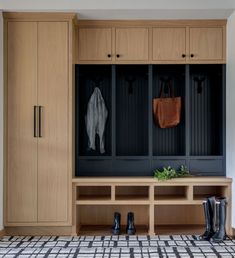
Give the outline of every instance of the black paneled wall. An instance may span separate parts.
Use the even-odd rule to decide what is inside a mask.
[[[123,65],[116,67],[116,154],[119,156],[135,156],[148,155],[148,66],[144,65]]]
[[[222,73],[221,66],[213,65],[192,65],[190,71],[190,106],[191,110],[190,119],[191,135],[190,150],[190,154],[195,156],[199,156],[222,155],[222,137],[223,121],[222,117],[223,103],[223,87],[221,87],[222,83]]]
[[[225,65],[76,65],[76,172],[76,176],[152,176],[154,169],[170,165],[177,168],[181,165],[187,165],[192,174],[207,175],[225,175],[225,153],[224,149],[225,135]],[[108,117],[105,129],[105,153],[101,154],[99,148],[99,138],[96,136],[96,151],[88,150],[88,139],[85,124],[85,117],[89,99],[95,87],[99,87],[108,110]],[[154,123],[152,113],[152,102],[153,98],[159,97],[162,82],[165,96],[169,95],[167,81],[171,84],[175,96],[180,96],[182,100],[181,122],[177,127],[162,129]]]

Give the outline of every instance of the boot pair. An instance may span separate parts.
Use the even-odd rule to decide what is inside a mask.
[[[227,235],[226,234],[225,228],[226,218],[226,209],[227,203],[226,198],[220,198],[216,199],[215,197],[208,197],[203,203],[205,218],[206,225],[206,229],[204,233],[200,236],[200,240],[207,240],[207,241],[211,240],[215,242],[220,242],[226,239]]]
[[[126,233],[129,235],[134,235],[136,231],[134,223],[134,213],[130,212],[129,212],[127,216],[127,220]],[[114,215],[114,224],[112,228],[112,233],[115,235],[119,235],[121,231],[121,223],[120,225],[121,219],[121,214],[117,212],[115,212]]]

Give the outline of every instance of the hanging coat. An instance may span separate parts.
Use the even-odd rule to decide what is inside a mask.
[[[105,152],[104,145],[104,136],[105,126],[108,114],[108,112],[106,108],[105,103],[100,90],[97,86],[95,88],[92,94],[88,103],[87,109],[87,113],[85,119],[87,135],[88,135],[88,148],[91,149],[96,150],[95,141],[96,134],[98,134],[100,143],[100,152],[103,153]]]

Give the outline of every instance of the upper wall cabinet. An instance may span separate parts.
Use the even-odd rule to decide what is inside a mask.
[[[95,63],[134,64],[175,64],[180,63],[184,64],[211,63],[226,63],[226,20],[184,21],[178,21],[79,21],[78,30],[78,55],[77,62],[81,64]]]
[[[78,59],[82,61],[86,60],[89,61],[110,61],[112,57],[111,52],[112,54],[112,32],[111,28],[80,28],[78,31]]]
[[[152,60],[155,61],[176,61],[185,62],[186,58],[186,28],[184,27],[182,28],[153,28],[153,51]]]
[[[190,52],[190,56],[189,56],[191,61],[195,60],[199,60],[203,61],[207,60],[210,61],[214,61],[223,60],[224,54],[223,55],[224,50],[223,41],[223,27],[211,28],[205,27],[207,28],[190,28],[189,31]]]
[[[116,31],[116,60],[131,61],[147,61],[148,59],[148,28],[117,28]]]

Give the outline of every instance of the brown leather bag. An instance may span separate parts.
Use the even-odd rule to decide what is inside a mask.
[[[181,97],[174,97],[172,90],[171,84],[169,82],[168,87],[168,88],[170,92],[170,97],[163,97],[163,84],[161,84],[160,95],[160,97],[158,98],[153,99],[153,112],[155,123],[160,125],[159,126],[162,128],[167,128],[174,127],[180,123],[181,107]]]

